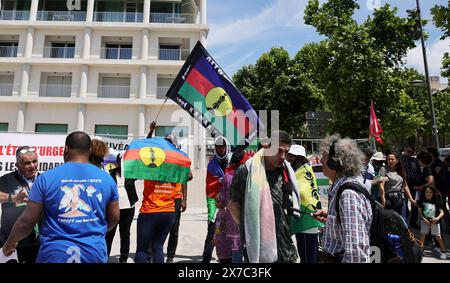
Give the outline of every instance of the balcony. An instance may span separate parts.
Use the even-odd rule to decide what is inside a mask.
[[[94,12],[94,21],[101,22],[143,22],[143,13],[137,12]]]
[[[166,97],[166,95],[170,87],[157,87],[156,92],[156,98],[159,99],[165,99]]]
[[[188,49],[159,49],[159,60],[178,60],[185,61],[189,55],[190,54],[190,50]]]
[[[37,14],[37,20],[42,21],[85,21],[86,19],[86,12],[84,11],[38,11]]]
[[[101,59],[106,59],[127,60],[132,59],[132,48],[124,48],[120,47],[116,48],[111,47],[101,48]]]
[[[30,12],[31,11],[21,10],[1,10],[0,13],[0,20],[29,20]]]
[[[75,47],[50,47],[46,46],[48,47],[44,47],[44,55],[43,53],[44,58],[74,58],[75,52]]]
[[[151,13],[150,18],[150,22],[153,23],[175,23],[190,24],[194,24],[196,21],[196,15],[194,14],[184,14],[164,13]]]
[[[16,46],[0,46],[0,57],[17,57],[17,51],[18,47]]]
[[[13,86],[13,84],[0,84],[0,96],[12,96]]]
[[[130,86],[110,86],[100,85],[98,88],[98,97],[101,98],[129,98],[130,96]]]
[[[40,86],[39,95],[41,97],[71,97],[71,85],[53,85],[50,84],[46,85],[42,85]]]

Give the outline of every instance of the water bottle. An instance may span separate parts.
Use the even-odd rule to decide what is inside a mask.
[[[388,240],[389,243],[394,250],[397,256],[399,256],[403,261],[404,255],[404,254],[401,248],[401,240],[399,235],[392,234],[388,234],[387,236]]]

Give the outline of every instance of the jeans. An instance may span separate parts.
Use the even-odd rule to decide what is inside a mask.
[[[214,247],[213,240],[214,235],[215,231],[215,222],[208,221],[208,229],[207,236],[205,240],[204,246],[202,263],[210,263],[211,260]]]
[[[126,262],[129,254],[130,240],[130,231],[131,225],[134,217],[135,211],[135,207],[127,209],[120,209],[120,220],[118,225],[117,225],[106,234],[106,238],[108,257],[110,254],[113,241],[117,228],[119,225],[120,241],[120,255],[119,262]]]
[[[243,263],[243,253],[241,249],[234,251],[232,251],[232,259],[231,263]]]
[[[316,234],[298,233],[296,234],[295,234],[297,242],[297,247],[298,251],[301,261],[301,263],[317,263],[318,261],[318,235]]]
[[[175,214],[176,218],[171,230],[170,231],[168,243],[167,248],[167,258],[174,258],[175,255],[178,242],[178,234],[180,222],[181,214],[181,204],[182,198],[177,198],[179,199],[175,199]]]
[[[135,257],[135,263],[146,263],[148,255],[147,250],[151,242],[152,244],[152,251],[153,263],[164,263],[163,245],[172,227],[175,220],[175,212],[168,212],[166,213],[155,213],[139,214],[137,225],[137,249]]]

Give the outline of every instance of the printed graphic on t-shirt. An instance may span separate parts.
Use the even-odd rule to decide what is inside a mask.
[[[87,188],[84,184],[80,184],[85,180],[83,180],[79,183],[72,180],[63,180],[62,183],[74,183],[69,185],[65,185],[59,188],[64,192],[64,194],[60,201],[59,208],[59,215],[58,221],[63,222],[73,222],[62,219],[63,218],[68,218],[87,217],[92,210],[92,209],[88,203],[87,199],[95,197],[101,202],[102,198],[102,195],[99,191],[97,194],[97,189],[92,185],[88,185]],[[96,216],[95,218],[89,219],[83,219],[83,222],[99,220]],[[89,180],[91,182],[93,181]]]
[[[423,213],[425,217],[425,218],[429,219],[433,219],[435,217],[436,209],[435,205],[431,203],[425,203],[427,202],[423,203],[424,208]]]

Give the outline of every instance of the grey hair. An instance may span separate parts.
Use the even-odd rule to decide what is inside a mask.
[[[365,155],[363,153],[358,147],[355,141],[348,138],[343,138],[338,134],[334,134],[334,135],[326,137],[322,142],[320,146],[320,151],[328,155],[330,150],[330,147],[334,141],[335,143],[335,155],[334,160],[340,163],[342,167],[337,172],[341,173],[346,176],[358,176],[361,172],[363,168],[363,160],[365,159]]]

